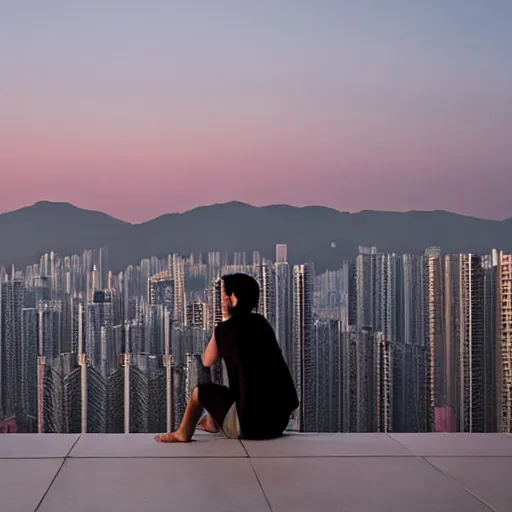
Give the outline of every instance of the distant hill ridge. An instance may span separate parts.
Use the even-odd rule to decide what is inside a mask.
[[[276,243],[287,243],[290,263],[314,261],[318,269],[338,268],[342,260],[355,258],[359,245],[374,245],[382,252],[409,253],[422,253],[427,246],[440,246],[445,253],[465,252],[484,253],[495,247],[512,253],[512,219],[501,221],[485,220],[442,211],[412,211],[408,212],[366,211],[350,213],[319,206],[299,207],[280,205],[256,207],[240,202],[232,202],[199,207],[183,213],[170,213],[139,224],[132,224],[99,212],[81,209],[70,204],[43,201],[30,206],[0,215],[0,264],[7,266],[14,264],[20,268],[38,261],[41,254],[53,250],[61,255],[80,254],[84,249],[109,246],[109,265],[114,272],[153,255],[161,257],[173,252],[185,254],[218,250],[230,252],[259,250],[264,257],[274,259]]]

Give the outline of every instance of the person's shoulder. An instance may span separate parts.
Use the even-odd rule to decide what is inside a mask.
[[[266,318],[262,315],[259,313],[257,313],[253,312],[255,313],[250,313],[249,317],[251,322],[255,324],[259,324],[263,325],[268,324],[268,322]]]
[[[271,325],[265,317],[259,313],[251,313],[249,322],[252,328],[256,330],[257,328],[261,331],[266,331],[270,329],[271,329]]]
[[[223,325],[222,329],[227,331],[232,330],[240,331],[239,330],[245,331],[248,329],[260,329],[267,325],[268,323],[264,316],[263,316],[258,313],[237,313],[225,321],[218,325]]]
[[[231,317],[229,317],[217,323],[216,328],[216,329],[223,330],[230,327],[229,326],[233,324],[233,318]]]
[[[238,320],[235,316],[231,316],[220,322],[216,325],[215,329],[215,333],[223,334],[224,333],[229,333],[237,329],[238,328],[237,324],[238,324],[237,320]]]
[[[221,332],[226,332],[234,330],[244,330],[249,327],[250,329],[265,328],[270,325],[265,317],[258,313],[250,313],[246,314],[236,314],[218,324],[216,328]]]

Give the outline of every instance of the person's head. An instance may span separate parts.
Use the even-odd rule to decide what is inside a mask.
[[[238,313],[251,313],[258,305],[260,292],[258,283],[254,278],[246,274],[240,273],[236,273],[223,276],[221,283],[222,296],[223,304],[230,314],[235,312]]]

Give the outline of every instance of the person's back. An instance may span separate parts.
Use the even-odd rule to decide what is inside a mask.
[[[215,333],[219,354],[225,361],[229,379],[229,386],[235,396],[242,434],[245,438],[270,438],[280,434],[287,425],[291,412],[298,407],[297,394],[289,371],[276,339],[273,329],[264,317],[255,313],[237,313],[217,326]]]

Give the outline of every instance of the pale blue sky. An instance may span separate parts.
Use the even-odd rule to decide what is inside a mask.
[[[86,2],[0,0],[0,172],[9,193],[0,196],[0,212],[41,199],[65,200],[137,221],[168,211],[180,211],[201,204],[237,199],[254,203],[323,204],[344,210],[377,209],[445,209],[494,218],[512,217],[509,191],[512,184],[512,58],[512,2],[507,0],[357,1],[156,1],[90,0]]]

